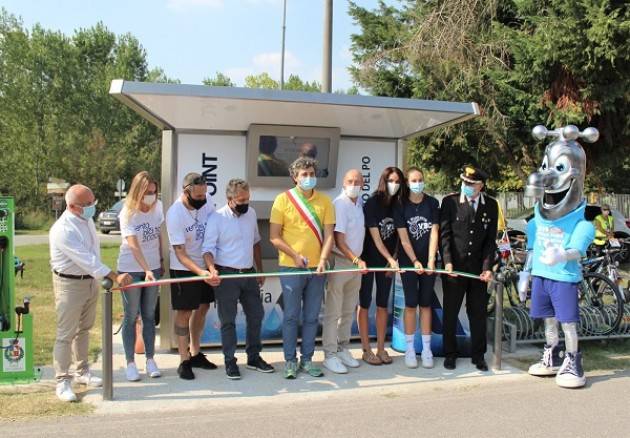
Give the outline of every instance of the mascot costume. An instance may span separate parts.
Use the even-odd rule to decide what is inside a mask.
[[[536,126],[533,130],[533,136],[540,141],[548,137],[554,140],[546,147],[542,166],[529,176],[524,195],[536,198],[535,215],[527,224],[527,258],[523,271],[519,273],[518,290],[521,301],[526,301],[528,288],[531,278],[531,317],[544,319],[546,343],[541,361],[529,367],[529,374],[537,376],[556,375],[556,382],[560,387],[577,388],[585,385],[581,354],[578,349],[577,327],[579,322],[578,285],[582,278],[580,261],[594,238],[594,227],[584,216],[586,201],[583,196],[586,162],[585,152],[576,140],[580,138],[591,143],[597,141],[599,134],[595,128],[588,128],[581,133],[576,126],[570,125],[550,132],[543,126]],[[558,322],[563,327],[566,350],[563,360],[559,342]]]

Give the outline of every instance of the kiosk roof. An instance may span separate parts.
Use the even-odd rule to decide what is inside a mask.
[[[477,103],[464,103],[398,98],[246,88],[138,82],[113,80],[109,93],[163,130],[247,131],[250,124],[339,127],[343,136],[402,139],[419,134],[427,133],[436,128],[464,121],[480,115]]]

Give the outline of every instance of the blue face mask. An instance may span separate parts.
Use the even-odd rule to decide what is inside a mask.
[[[82,207],[82,211],[81,216],[82,218],[87,220],[92,219],[95,213],[96,209],[96,204],[93,204],[89,206]]]
[[[467,197],[470,198],[474,196],[475,194],[475,190],[473,186],[470,186],[462,183],[461,188],[462,193]]]
[[[312,177],[308,176],[310,177],[305,177],[298,181],[298,183],[299,187],[303,190],[310,190],[315,188],[317,183],[317,179],[316,177]]]
[[[410,184],[409,182],[409,187],[410,191],[416,194],[419,194],[423,192],[425,185],[425,183],[423,182],[411,182]]]

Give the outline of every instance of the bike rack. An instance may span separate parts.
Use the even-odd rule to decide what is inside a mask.
[[[503,309],[503,340],[507,342],[509,352],[514,352],[517,345],[544,342],[545,338],[544,333],[544,324],[534,320],[529,316],[528,309],[523,307],[508,307]],[[625,339],[623,338],[630,338],[630,302],[624,305],[624,311],[622,319],[618,329],[609,335],[593,335],[593,327],[604,323],[608,323],[612,318],[612,314],[605,310],[604,315],[600,310],[590,306],[584,306],[580,307],[580,323],[578,329],[579,340]],[[491,317],[493,321],[496,319]]]

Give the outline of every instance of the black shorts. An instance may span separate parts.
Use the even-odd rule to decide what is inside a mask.
[[[423,307],[431,307],[434,293],[434,287],[436,275],[423,274],[419,275],[415,272],[408,271],[401,274],[401,278],[405,297],[405,307],[414,308],[418,306]]]
[[[376,277],[376,307],[387,308],[389,303],[390,293],[392,285],[393,276],[386,276],[386,272],[369,272],[361,277],[361,282],[359,302],[361,308],[369,309],[372,301],[374,280]]]
[[[196,310],[200,304],[207,304],[215,301],[214,289],[209,285],[203,281],[195,281],[197,282],[179,283],[171,284],[171,301],[173,310]],[[181,270],[176,270],[170,269],[170,278],[181,278],[194,276],[195,274],[189,271]]]

